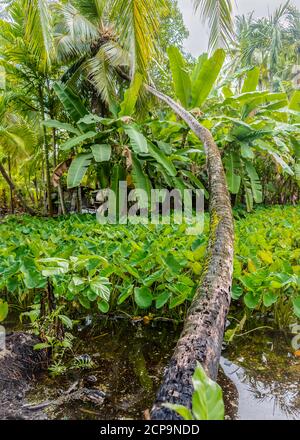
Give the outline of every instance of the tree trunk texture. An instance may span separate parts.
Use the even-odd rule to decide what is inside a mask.
[[[35,211],[27,205],[26,201],[25,200],[21,194],[16,188],[13,182],[9,176],[1,163],[0,164],[0,172],[5,180],[9,186],[10,190],[16,194],[16,196],[19,200],[25,211],[32,215],[35,215]]]
[[[167,96],[147,85],[148,91],[170,106],[175,113],[183,119],[203,143],[207,158],[207,166],[209,177],[209,184],[210,200],[209,204],[210,216],[210,231],[205,266],[200,283],[187,315],[183,331],[175,349],[173,356],[165,372],[164,377],[151,413],[151,418],[155,420],[176,420],[180,418],[176,413],[162,406],[163,403],[181,404],[191,408],[193,389],[191,379],[195,369],[197,361],[201,363],[211,379],[216,380],[221,352],[227,314],[230,306],[233,262],[234,231],[231,205],[222,162],[219,150],[209,130],[204,127],[187,111]]]
[[[47,205],[49,216],[52,217],[53,215],[53,206],[51,194],[52,194],[51,180],[50,161],[50,154],[48,141],[47,136],[47,130],[45,125],[43,125],[44,150],[45,172],[45,176],[47,196]],[[40,85],[39,89],[40,105],[41,117],[44,122],[45,120],[45,114],[44,95],[42,87]]]

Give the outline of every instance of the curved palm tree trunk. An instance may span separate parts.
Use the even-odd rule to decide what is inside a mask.
[[[151,418],[161,420],[170,420],[179,418],[174,412],[162,406],[165,402],[180,404],[191,407],[193,388],[191,379],[196,366],[196,361],[200,362],[210,377],[215,380],[217,376],[227,314],[229,309],[231,294],[234,237],[231,205],[221,158],[218,148],[209,130],[204,127],[187,111],[167,96],[147,85],[148,91],[170,106],[175,113],[183,119],[203,143],[207,158],[207,167],[209,176],[210,208],[210,230],[205,267],[201,280],[185,321],[184,328],[176,347],[172,358],[165,372],[162,384],[159,390],[156,401],[152,409]]]
[[[28,206],[25,200],[21,194],[16,188],[13,182],[10,177],[7,173],[2,164],[0,162],[0,172],[7,183],[9,185],[10,191],[15,193],[21,204],[25,210],[26,211],[30,214],[33,215],[35,215],[35,211]]]

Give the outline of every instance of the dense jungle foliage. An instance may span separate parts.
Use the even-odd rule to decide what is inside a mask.
[[[215,288],[232,300],[228,318],[225,305],[220,327],[226,327],[225,344],[234,344],[235,338],[262,328],[275,329],[289,333],[300,318],[300,12],[292,1],[285,2],[266,17],[257,17],[254,13],[234,16],[234,3],[229,0],[193,0],[195,12],[209,29],[208,51],[196,57],[186,52],[184,43],[189,34],[177,0],[2,0],[0,4],[0,323],[12,316],[42,340],[34,348],[51,352],[50,372],[55,376],[66,373],[65,354],[70,352],[79,324],[94,317],[106,319],[124,316],[130,321],[148,325],[159,321],[183,324],[194,300],[200,292],[211,259],[228,258],[228,280],[224,284],[220,273]],[[204,231],[190,236],[187,223],[153,224],[122,224],[119,202],[122,197],[120,182],[126,183],[141,211],[148,208],[152,190],[202,190],[204,197]],[[191,407],[168,405],[185,419],[224,419],[224,407],[220,388],[196,359],[194,375],[190,380],[195,388]],[[107,189],[114,191],[118,205],[115,212],[117,224],[99,224],[96,216],[105,206]],[[233,241],[213,237],[224,218],[230,231],[232,206],[235,235],[232,287],[230,291]],[[228,207],[227,217],[216,216],[215,205]],[[209,154],[214,141],[216,164]],[[91,368],[80,358],[78,367]],[[211,193],[219,185],[224,190]],[[216,352],[218,365],[221,349]],[[293,346],[295,357],[300,351]],[[145,370],[144,359],[139,366]]]

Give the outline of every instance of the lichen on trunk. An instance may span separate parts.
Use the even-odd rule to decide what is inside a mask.
[[[209,130],[204,127],[187,111],[167,96],[147,85],[148,91],[170,106],[176,114],[182,118],[196,135],[203,143],[207,159],[207,167],[209,179],[209,186],[210,200],[209,204],[210,216],[210,230],[206,258],[206,262],[197,291],[188,312],[183,331],[178,342],[171,360],[165,372],[164,377],[151,413],[151,419],[166,420],[179,419],[180,417],[172,411],[164,407],[163,403],[173,403],[185,405],[191,407],[193,388],[191,379],[195,369],[197,361],[201,363],[207,373],[212,379],[216,380],[226,320],[230,304],[233,263],[233,247],[234,243],[233,222],[231,204],[221,157],[217,146]]]

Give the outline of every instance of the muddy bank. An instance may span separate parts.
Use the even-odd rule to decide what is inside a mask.
[[[37,338],[30,334],[18,332],[6,336],[5,342],[5,346],[0,352],[0,419],[13,419],[26,418],[22,408],[25,396],[29,390],[31,385],[36,381],[39,375],[47,366],[47,355],[45,351],[36,351],[33,349],[34,345],[41,341]],[[37,412],[34,418],[44,418],[43,415]]]

